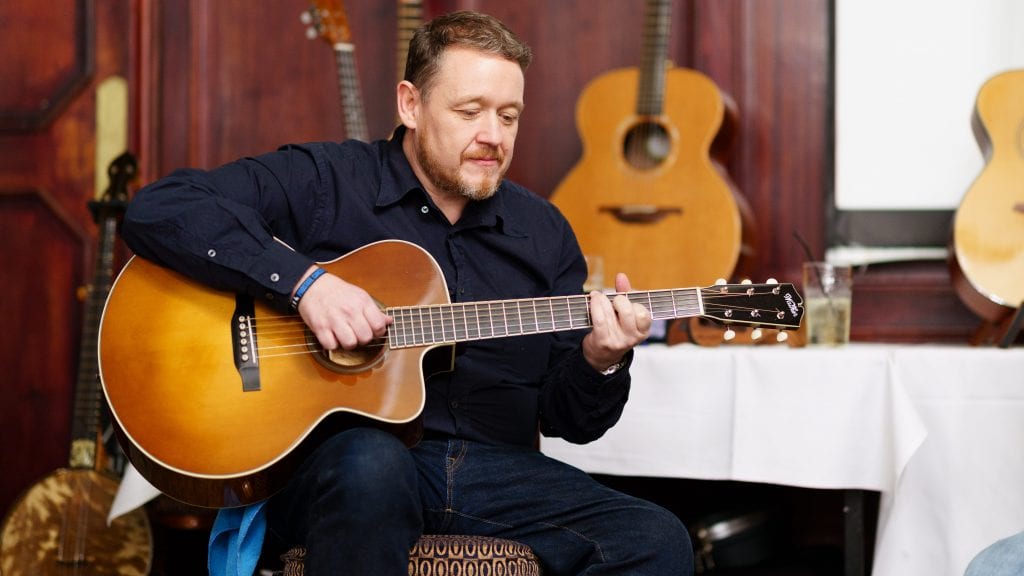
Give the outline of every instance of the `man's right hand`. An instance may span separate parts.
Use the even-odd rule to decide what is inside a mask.
[[[298,304],[298,311],[304,321],[325,349],[333,350],[339,348],[350,350],[367,345],[375,339],[386,335],[387,328],[394,320],[385,314],[373,299],[365,290],[329,273],[325,273],[306,290]],[[309,270],[306,276],[313,271],[315,267]]]

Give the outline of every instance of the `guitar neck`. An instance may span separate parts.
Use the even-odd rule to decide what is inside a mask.
[[[590,295],[583,295],[440,305],[386,308],[385,312],[395,319],[388,333],[388,344],[394,348],[406,348],[438,344],[446,344],[485,339],[583,329],[591,327]],[[654,320],[665,320],[695,316],[706,316],[726,322],[787,327],[798,326],[802,311],[799,298],[789,285],[769,284],[759,285],[672,289],[630,292],[625,294],[630,301],[642,305],[649,310]]]
[[[665,75],[671,19],[671,0],[648,0],[645,18],[644,42],[637,102],[637,114],[641,116],[655,116],[661,113],[664,105]]]
[[[98,327],[104,304],[111,289],[114,247],[114,239],[116,235],[117,217],[112,213],[103,215],[97,220],[100,228],[99,243],[92,282],[89,288],[84,312],[77,378],[74,398],[69,465],[73,468],[94,468],[96,464],[97,440],[100,424],[100,412],[102,398],[99,380],[98,351]]]
[[[416,30],[422,22],[423,9],[421,0],[399,0],[398,11],[398,21],[396,55],[396,62],[397,78],[399,82],[403,80],[408,52],[408,46]]]
[[[338,73],[339,88],[342,102],[342,107],[347,137],[368,142],[368,132],[358,79],[354,45],[350,43],[336,43],[334,49]]]
[[[384,311],[395,319],[388,336],[390,346],[400,348],[453,343],[476,340],[590,328],[590,296],[583,294],[573,296],[428,306],[388,308]],[[645,305],[651,312],[654,319],[685,317],[699,314],[701,310],[700,294],[696,289],[684,289],[647,292],[634,292],[626,294],[630,301]]]

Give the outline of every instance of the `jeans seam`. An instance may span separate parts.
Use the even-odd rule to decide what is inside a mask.
[[[600,543],[573,529],[568,527],[556,524],[544,522],[540,522],[541,525],[547,526],[570,533],[584,541],[590,543],[594,548],[601,562],[605,562],[606,560],[602,547]]]
[[[454,482],[455,472],[465,455],[467,448],[464,442],[449,439],[447,447],[445,459],[446,477],[446,490],[445,513],[454,513]],[[458,447],[457,454],[454,454],[456,450]]]

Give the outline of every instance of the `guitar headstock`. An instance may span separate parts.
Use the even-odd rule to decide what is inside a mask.
[[[301,15],[302,22],[307,25],[307,37],[312,38],[321,37],[333,46],[342,43],[348,43],[352,40],[348,22],[341,0],[315,0],[310,8]]]
[[[700,290],[703,312],[701,316],[727,324],[734,323],[788,329],[798,329],[804,313],[803,300],[793,285],[770,281],[763,284],[755,284],[748,282],[737,284],[718,284]]]
[[[100,223],[104,219],[113,215],[122,215],[127,206],[128,200],[128,185],[136,178],[138,170],[136,158],[129,152],[125,151],[110,162],[107,172],[109,181],[108,187],[98,199],[92,200],[87,204],[95,222]]]
[[[731,346],[769,346],[783,344],[796,348],[803,344],[798,331],[792,331],[776,328],[731,324],[727,325],[699,316],[672,320],[667,327],[666,342],[671,345],[687,342],[706,347]]]

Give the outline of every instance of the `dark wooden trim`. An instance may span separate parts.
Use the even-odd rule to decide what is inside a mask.
[[[832,246],[911,247],[946,247],[949,242],[954,210],[841,210],[833,208],[831,216],[830,238]]]

